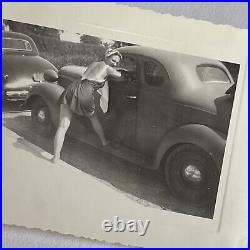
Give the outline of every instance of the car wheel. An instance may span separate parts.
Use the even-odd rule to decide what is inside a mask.
[[[205,205],[214,204],[216,197],[219,180],[220,171],[217,168],[211,156],[206,152],[197,146],[190,144],[183,144],[174,149],[169,155],[166,160],[164,166],[165,176],[170,193],[183,201],[183,200],[193,204],[194,205]]]
[[[39,98],[34,101],[33,102],[31,108],[31,116],[32,122],[34,125],[36,129],[39,134],[45,137],[48,137],[52,135],[54,131],[54,127],[52,122],[50,112],[48,107],[46,103],[40,98]]]

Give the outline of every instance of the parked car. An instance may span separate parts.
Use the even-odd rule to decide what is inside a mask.
[[[108,112],[104,114],[98,108],[97,110],[107,136],[113,141],[139,155],[145,156],[147,163],[142,166],[152,169],[163,169],[168,188],[175,197],[188,201],[194,204],[211,204],[215,201],[223,158],[234,94],[233,88],[234,82],[227,68],[219,61],[137,46],[119,48],[123,56],[121,67],[128,72],[120,78],[109,78],[110,99]],[[64,88],[75,79],[81,77],[84,69],[77,66],[66,66],[59,70],[58,75],[48,70],[45,74],[48,84],[37,84],[30,90],[27,105],[32,109],[32,119],[38,131],[45,135],[51,134],[53,127],[57,127],[59,116],[59,108],[56,103]],[[72,121],[71,128],[79,134],[83,134],[87,130],[86,136],[93,132],[86,117],[77,118]],[[96,92],[97,108],[100,97]]]
[[[57,72],[57,69],[49,62],[43,58],[39,56],[38,50],[33,40],[29,36],[19,33],[6,31],[2,31],[2,66],[3,64],[2,73],[2,96],[3,100],[25,100],[28,95],[28,91],[30,87],[37,83],[43,81],[43,74],[46,69],[51,69]]]

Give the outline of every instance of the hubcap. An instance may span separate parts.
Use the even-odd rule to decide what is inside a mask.
[[[189,181],[190,181],[194,183],[200,183],[202,180],[202,174],[200,170],[195,166],[193,165],[189,165],[184,168],[184,173],[183,171],[184,178],[185,178]]]
[[[44,121],[45,123],[46,118],[46,114],[44,110],[42,109],[40,110],[39,110],[37,114],[38,120],[38,121],[43,123]]]

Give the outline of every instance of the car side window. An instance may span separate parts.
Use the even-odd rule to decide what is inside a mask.
[[[135,72],[136,72],[137,68],[137,64],[135,59],[133,57],[125,56],[124,56],[121,61],[120,63],[120,67],[125,69],[132,73]]]
[[[137,62],[135,58],[131,56],[127,55],[123,55],[123,57],[120,63],[120,67],[128,71],[129,75],[130,76],[132,81],[136,80],[137,76]]]
[[[166,77],[168,77],[167,72],[166,72],[161,64],[157,62],[152,60],[149,60],[144,62],[144,78],[146,83],[150,86],[156,87],[160,87],[162,86],[164,82]]]

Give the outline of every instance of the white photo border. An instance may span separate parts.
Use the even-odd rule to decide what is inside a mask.
[[[164,217],[163,221],[168,221],[167,227],[176,227],[181,221],[185,229],[189,227],[216,233],[220,231],[221,225],[221,218],[223,211],[224,197],[226,190],[228,177],[231,167],[231,156],[233,152],[235,132],[239,129],[237,121],[241,105],[242,94],[246,84],[247,66],[247,31],[239,29],[226,25],[214,25],[205,21],[198,21],[181,17],[174,17],[170,15],[157,14],[150,11],[143,11],[138,9],[111,3],[23,3],[3,3],[3,18],[10,20],[38,25],[78,33],[83,33],[89,35],[126,42],[188,54],[200,56],[240,64],[240,69],[235,97],[224,157],[214,216],[213,220],[165,211],[156,210],[152,212],[158,219]],[[189,27],[190,37],[185,36],[185,41],[181,42],[182,32]],[[197,41],[197,34],[206,28],[206,36],[199,36],[199,41]],[[140,211],[143,212],[150,209],[142,206]],[[154,24],[158,24],[157,28],[151,30]],[[148,20],[144,25],[148,28],[143,28],[143,21]],[[127,23],[124,20],[127,15],[131,17],[126,19]],[[64,19],[67,12],[67,20]]]

